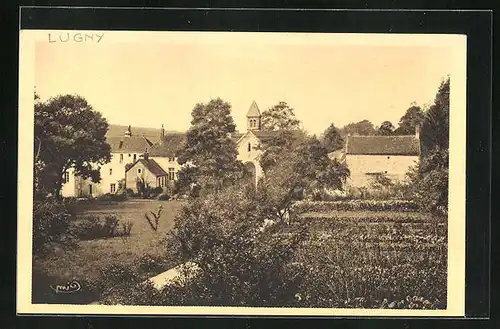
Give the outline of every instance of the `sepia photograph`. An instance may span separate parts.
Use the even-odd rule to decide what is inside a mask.
[[[465,157],[466,37],[461,35],[426,35],[212,32],[45,31],[21,31],[20,62],[18,269],[18,312],[34,313],[181,314],[277,314],[447,316],[465,314]]]

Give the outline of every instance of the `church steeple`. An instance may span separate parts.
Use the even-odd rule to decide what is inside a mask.
[[[259,109],[255,101],[253,101],[247,113],[247,130],[260,130],[261,128],[261,114]]]

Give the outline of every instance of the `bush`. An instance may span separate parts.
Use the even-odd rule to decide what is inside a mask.
[[[72,216],[64,204],[54,200],[48,200],[46,201],[35,201],[33,211],[33,251],[37,253],[45,251],[49,244],[54,243],[66,245],[72,245],[74,237],[70,225]]]
[[[294,209],[299,212],[321,212],[344,211],[418,211],[419,207],[415,202],[407,200],[348,200],[344,201],[304,201],[298,202],[294,205]]]
[[[138,268],[142,271],[147,273],[159,271],[163,269],[163,263],[161,258],[157,256],[152,255],[148,253],[144,253],[144,254],[137,258],[134,263],[138,264]]]
[[[121,193],[115,194],[107,193],[96,197],[97,200],[102,201],[115,201],[117,202],[124,201],[128,198],[127,197],[126,193]]]
[[[158,195],[157,200],[161,200],[163,201],[170,200],[170,196],[166,193],[162,193]]]
[[[134,224],[133,222],[129,221],[122,223],[122,235],[125,236],[129,236],[131,235],[131,231]]]
[[[119,226],[119,219],[114,215],[106,215],[103,222],[98,216],[91,215],[84,217],[76,227],[76,235],[82,240],[91,240],[96,239],[113,237],[123,235],[123,232],[119,232],[115,229]]]
[[[153,197],[159,195],[163,193],[163,191],[162,187],[154,187],[156,188],[152,189],[151,193],[151,197],[152,195]]]

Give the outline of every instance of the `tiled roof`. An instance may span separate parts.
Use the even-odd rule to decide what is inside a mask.
[[[161,134],[161,128],[155,128],[137,127],[131,126],[132,137],[137,136],[143,136],[150,140],[150,141],[155,142],[159,141]],[[125,133],[129,126],[110,124],[106,136],[107,138],[118,137],[124,137]]]
[[[169,157],[173,157],[177,156],[179,151],[181,150],[184,145],[186,141],[186,133],[170,133],[165,135],[165,139],[162,143],[158,143],[153,146],[149,151],[149,155],[152,156]]]
[[[110,145],[111,149],[111,153],[143,153],[146,149],[150,149],[154,144],[147,138],[143,136],[133,136],[128,137],[107,137],[106,140],[109,145]]]
[[[255,101],[253,101],[247,113],[247,117],[257,117],[261,115],[260,111]]]
[[[152,159],[139,159],[126,169],[127,172],[132,168],[138,163],[142,163],[148,170],[156,176],[166,176],[167,174],[161,167],[157,162]]]
[[[420,142],[413,134],[408,136],[347,136],[347,154],[356,155],[420,155]]]

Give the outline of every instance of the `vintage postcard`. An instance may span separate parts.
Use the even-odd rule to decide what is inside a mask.
[[[365,34],[20,30],[20,66],[17,312],[21,314],[124,314],[395,316],[464,316],[465,304],[466,37],[462,35]]]

